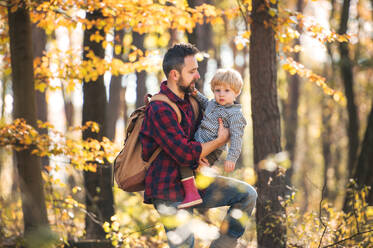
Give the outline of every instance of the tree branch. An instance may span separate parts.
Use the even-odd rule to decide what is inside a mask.
[[[247,13],[246,14],[243,10],[244,7],[240,0],[237,0],[237,3],[242,16],[246,25],[246,30],[248,30],[249,26]]]
[[[321,199],[319,205],[319,218],[320,222],[324,227],[324,229],[321,237],[320,240],[318,247],[319,248],[321,247],[321,244],[324,236],[326,232],[327,227],[324,222],[323,222],[321,217],[322,213],[321,214],[322,210],[322,203],[324,199],[324,195],[326,188],[327,184],[327,180],[325,180],[323,186],[321,195]]]
[[[328,246],[324,246],[321,248],[326,248],[334,246],[344,242],[353,238],[362,234],[366,233],[373,232],[373,229],[369,229],[369,230],[361,232],[359,232],[349,237],[336,242],[332,244],[326,245]]]

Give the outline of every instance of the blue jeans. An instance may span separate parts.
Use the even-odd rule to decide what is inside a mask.
[[[207,209],[212,208],[226,206],[230,206],[230,207],[223,221],[221,230],[226,230],[225,233],[221,233],[221,235],[227,235],[236,239],[243,235],[248,218],[240,218],[243,216],[250,216],[255,206],[257,195],[256,191],[253,187],[246,183],[237,179],[220,176],[217,176],[213,182],[209,185],[201,196],[203,200],[202,204],[198,205],[194,208],[203,212]],[[173,202],[165,200],[154,199],[153,203],[161,218],[163,224],[166,231],[170,248],[183,247],[190,248],[194,248],[194,241],[193,226],[188,225],[192,219],[193,208],[189,208],[181,210],[177,209],[177,206],[182,202]]]

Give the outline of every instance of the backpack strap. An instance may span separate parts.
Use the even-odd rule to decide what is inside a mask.
[[[181,113],[179,107],[166,96],[166,95],[160,93],[151,97],[150,101],[161,101],[165,102],[171,106],[172,108],[176,113],[178,120],[179,123],[181,123],[182,117],[181,118]]]
[[[179,123],[181,123],[182,117],[181,118],[181,113],[179,107],[173,102],[165,95],[160,93],[158,93],[150,98],[150,101],[147,100],[150,96],[149,94],[144,97],[146,105],[150,102],[153,101],[161,101],[165,102],[171,106],[174,110],[176,113],[178,120]],[[189,97],[196,120],[198,118],[199,112],[199,105],[197,101],[194,97]],[[151,156],[149,160],[148,159],[149,164],[151,164],[162,150],[161,147],[158,147]]]
[[[200,110],[199,104],[196,99],[192,96],[190,96],[189,99],[192,106],[193,111],[195,116],[195,120],[197,120],[199,115],[199,108]]]
[[[161,101],[165,102],[171,106],[174,110],[176,113],[178,118],[178,122],[181,123],[181,113],[179,107],[173,102],[165,95],[160,93],[159,93],[151,97],[150,101]],[[196,121],[199,115],[199,109],[200,109],[198,101],[192,96],[189,97],[190,103],[191,103]],[[149,94],[145,96],[146,98],[146,99],[152,95],[150,95]],[[148,104],[149,101],[145,99],[145,103]]]

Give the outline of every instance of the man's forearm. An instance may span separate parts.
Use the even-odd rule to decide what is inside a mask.
[[[205,157],[212,152],[218,148],[224,145],[226,142],[220,138],[218,138],[216,139],[205,143],[201,143],[202,149],[202,151],[200,155],[201,158]]]

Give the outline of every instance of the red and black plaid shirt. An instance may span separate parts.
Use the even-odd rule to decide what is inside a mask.
[[[175,201],[182,201],[184,197],[184,191],[180,180],[179,166],[187,166],[193,169],[196,169],[202,148],[200,143],[193,141],[194,134],[197,128],[197,122],[187,95],[186,94],[184,100],[175,95],[167,86],[167,82],[162,82],[160,93],[167,95],[170,100],[176,103],[180,110],[182,117],[182,122],[178,124],[176,112],[167,103],[159,101],[151,102],[146,109],[146,113],[140,134],[141,143],[143,148],[142,155],[143,159],[147,162],[159,145],[163,149],[150,166],[147,172],[145,180],[145,186],[144,203],[152,203],[152,199],[159,199]]]

